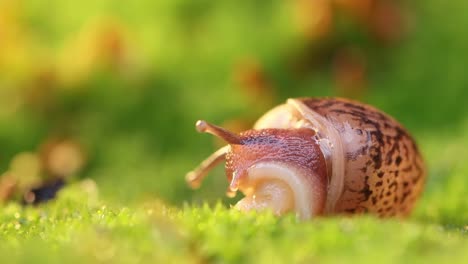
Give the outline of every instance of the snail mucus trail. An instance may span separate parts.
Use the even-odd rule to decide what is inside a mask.
[[[302,218],[307,218],[313,215],[321,214],[324,210],[328,183],[327,172],[327,163],[321,151],[315,130],[305,128],[285,129],[273,128],[254,130],[249,130],[236,134],[227,130],[201,120],[196,123],[196,129],[200,132],[210,133],[226,141],[228,145],[215,152],[204,161],[194,171],[187,173],[186,180],[193,189],[199,187],[203,179],[211,169],[223,161],[226,160],[226,174],[230,182],[227,192],[228,196],[233,197],[239,189],[246,196],[238,202],[234,207],[242,211],[257,210],[271,210],[274,214],[279,215],[294,211]]]

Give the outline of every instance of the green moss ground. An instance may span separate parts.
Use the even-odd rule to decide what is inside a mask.
[[[13,205],[7,206],[1,217],[2,245],[0,249],[3,258],[13,263],[61,263],[65,262],[80,263],[191,263],[301,263],[321,262],[334,263],[352,262],[371,263],[377,260],[382,263],[463,263],[467,256],[468,242],[466,227],[450,227],[432,223],[422,223],[416,219],[406,221],[377,219],[368,217],[316,219],[310,222],[298,222],[291,216],[278,219],[269,214],[242,214],[219,206],[212,210],[208,207],[177,209],[169,208],[156,201],[136,207],[89,206],[70,197],[66,197],[44,208],[23,210]]]
[[[467,151],[461,143],[468,143],[468,137],[463,136],[444,146],[436,141],[428,140],[426,146],[434,146],[426,149],[431,167],[431,177],[423,197],[413,215],[407,220],[391,219],[384,220],[366,216],[343,218],[318,218],[308,222],[300,222],[292,215],[277,219],[270,214],[243,214],[227,208],[221,204],[213,205],[172,207],[158,200],[149,199],[124,206],[97,199],[97,191],[87,182],[77,183],[60,192],[60,198],[42,207],[25,207],[15,204],[8,204],[0,213],[0,255],[11,263],[182,263],[333,263],[355,262],[373,263],[377,260],[381,263],[463,263],[468,257],[468,205],[465,186],[468,168],[463,161]],[[447,158],[446,153],[456,151],[456,160]]]

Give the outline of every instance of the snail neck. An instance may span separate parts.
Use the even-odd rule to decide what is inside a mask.
[[[299,112],[303,119],[307,121],[304,126],[317,130],[320,138],[318,141],[322,152],[327,160],[328,174],[329,179],[324,212],[326,214],[333,214],[335,211],[335,207],[343,192],[345,171],[344,147],[341,138],[340,133],[330,121],[325,117],[314,111],[300,100],[296,99],[288,99],[287,104],[294,109]]]
[[[254,189],[250,189],[250,191],[246,191],[247,195],[235,205],[236,208],[242,211],[260,211],[269,210],[273,212],[274,214],[279,216],[292,211],[295,209],[295,201],[293,192],[289,186],[284,182],[280,180],[274,180],[266,181],[260,180],[256,185]]]
[[[327,169],[328,187],[325,209],[323,214],[333,214],[337,203],[343,193],[345,169],[344,148],[339,131],[335,127],[333,123],[325,117],[315,111],[310,107],[305,104],[303,100],[299,99],[288,99],[287,103],[276,107],[269,111],[257,121],[254,127],[255,129],[278,128],[282,129],[301,128],[308,128],[317,132],[317,142],[320,146],[321,152],[325,159]]]
[[[248,169],[246,177],[243,178],[238,188],[245,194],[245,197],[237,203],[235,207],[240,210],[245,211],[256,210],[254,211],[271,210],[275,215],[280,215],[291,212],[295,212],[300,219],[309,219],[323,212],[326,192],[326,183],[320,182],[323,177],[317,177],[294,166],[282,163],[272,162],[262,162],[254,165]]]

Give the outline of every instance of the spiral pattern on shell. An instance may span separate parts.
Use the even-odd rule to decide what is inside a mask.
[[[342,148],[338,153],[330,155],[328,164],[332,164],[342,158],[343,168],[332,168],[342,171],[338,173],[329,173],[329,181],[333,183],[333,177],[342,178],[336,181],[342,181],[340,190],[335,190],[335,201],[330,202],[327,196],[327,214],[340,213],[372,213],[381,216],[404,216],[410,213],[418,196],[422,191],[425,179],[425,168],[423,160],[415,142],[403,126],[391,117],[371,106],[346,99],[336,98],[304,98],[302,99],[289,99],[285,105],[278,106],[260,118],[255,128],[260,129],[273,126],[279,128],[298,127],[305,126],[315,130],[325,139],[329,140],[331,150],[340,143]],[[340,135],[336,138],[330,138],[330,130],[335,130]],[[337,189],[335,184],[328,187]],[[327,150],[322,148],[325,155]]]

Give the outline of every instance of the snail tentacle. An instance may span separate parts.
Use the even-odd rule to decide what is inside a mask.
[[[207,158],[195,169],[186,174],[186,180],[191,188],[198,188],[201,184],[202,181],[211,170],[220,163],[225,160],[226,155],[231,146],[227,145],[216,151]]]

